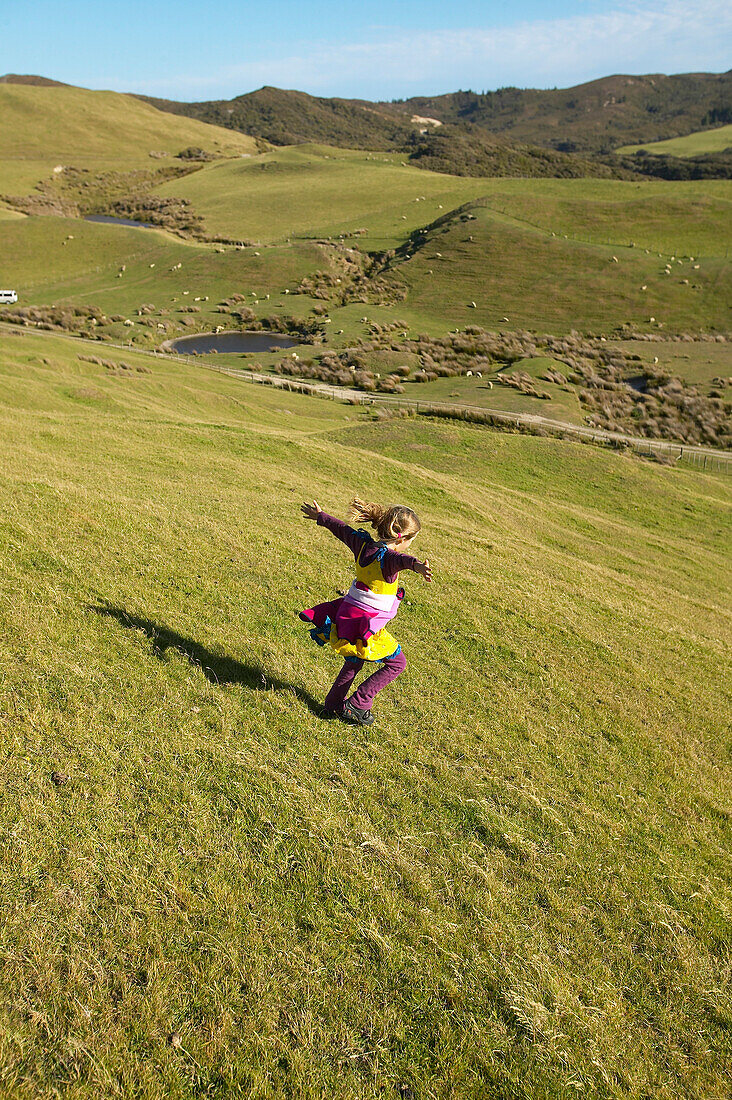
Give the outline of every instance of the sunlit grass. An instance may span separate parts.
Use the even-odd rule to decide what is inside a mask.
[[[727,480],[653,466],[581,445],[418,421],[371,423],[350,407],[277,392],[141,355],[107,352],[152,370],[115,375],[79,359],[70,340],[27,334],[0,338],[2,444],[0,720],[5,757],[3,802],[0,1090],[4,1096],[521,1097],[717,1098],[725,1093],[729,1054],[728,941],[729,504]],[[299,500],[312,497],[341,515],[355,492],[414,505],[425,524],[418,548],[434,563],[434,585],[411,580],[396,627],[410,664],[404,676],[378,700],[378,725],[365,731],[320,721],[316,710],[337,665],[312,645],[293,614],[306,600],[328,597],[351,578],[340,546],[298,516]]]

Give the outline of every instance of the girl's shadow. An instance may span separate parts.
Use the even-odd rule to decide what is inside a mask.
[[[98,614],[115,618],[124,627],[143,632],[152,643],[152,650],[156,657],[164,661],[167,649],[173,648],[182,653],[192,665],[196,666],[212,684],[241,684],[254,692],[269,688],[293,693],[313,714],[320,716],[323,706],[307,692],[302,689],[268,674],[261,666],[245,664],[229,656],[216,654],[191,638],[186,637],[152,621],[132,615],[124,609],[108,605],[91,605],[89,609]]]

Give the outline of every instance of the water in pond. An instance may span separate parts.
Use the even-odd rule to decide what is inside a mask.
[[[83,219],[92,222],[103,223],[126,226],[152,228],[156,228],[152,224],[124,218],[102,215],[88,215]]]
[[[261,353],[271,350],[276,351],[297,346],[299,342],[298,338],[264,332],[233,332],[229,331],[216,334],[202,334],[184,337],[167,342],[165,347],[175,352],[186,354],[196,353],[205,354],[215,351],[219,353]]]

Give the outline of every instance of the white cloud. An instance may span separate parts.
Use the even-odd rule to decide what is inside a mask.
[[[610,11],[503,26],[390,34],[384,29],[376,39],[358,43],[303,42],[303,50],[292,56],[252,60],[219,69],[210,76],[183,76],[154,82],[158,88],[176,89],[169,93],[204,98],[227,98],[266,84],[305,90],[314,94],[377,98],[434,93],[462,88],[488,89],[510,84],[526,87],[566,86],[613,73],[720,71],[729,66],[728,46],[732,33],[732,8],[726,0],[634,0],[626,0]],[[152,83],[143,90],[153,92]]]

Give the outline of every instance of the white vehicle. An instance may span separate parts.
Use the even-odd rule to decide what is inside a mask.
[[[13,290],[0,290],[0,304],[9,304],[16,303],[18,300],[17,292]]]

